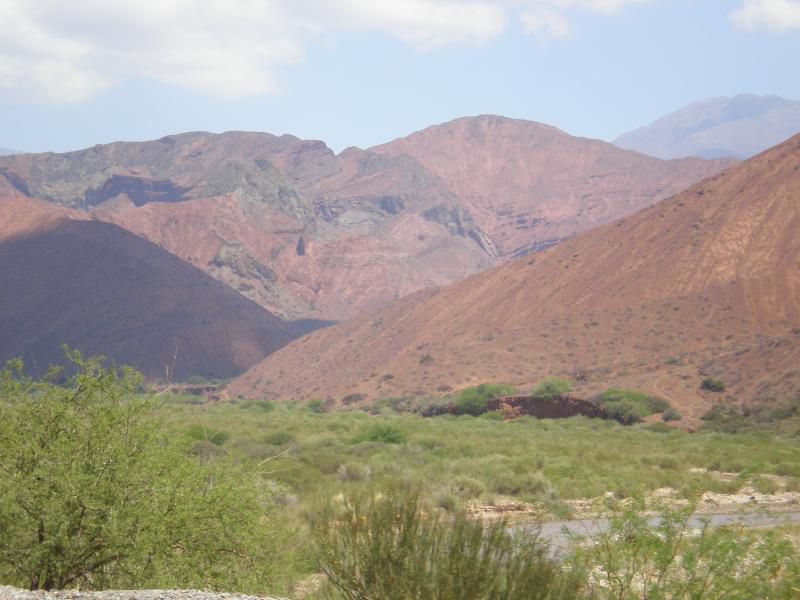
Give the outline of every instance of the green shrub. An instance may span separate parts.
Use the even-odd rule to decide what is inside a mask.
[[[702,382],[700,387],[705,390],[715,392],[720,392],[724,391],[726,387],[725,383],[721,379],[710,377],[706,377]]]
[[[432,417],[450,413],[451,409],[452,401],[450,398],[427,398],[420,401],[416,409],[416,412],[423,417]]]
[[[282,446],[293,442],[296,440],[296,436],[290,432],[284,431],[277,431],[265,435],[262,439],[263,443],[272,445],[273,446]]]
[[[240,408],[246,410],[257,410],[265,412],[269,412],[275,409],[275,403],[269,400],[262,399],[260,400],[245,401],[238,404]]]
[[[663,422],[657,422],[650,424],[646,425],[645,428],[650,431],[657,433],[670,433],[676,430],[671,427]]]
[[[573,386],[571,382],[563,378],[555,377],[547,377],[532,390],[531,395],[537,399],[546,400],[551,400],[569,393],[573,390]]]
[[[204,441],[217,446],[222,446],[231,438],[231,434],[228,432],[205,427],[200,425],[191,425],[186,431],[190,438],[197,441]]]
[[[747,531],[737,527],[711,528],[706,521],[699,524],[691,522],[691,509],[663,513],[655,526],[632,507],[611,518],[608,530],[596,536],[590,545],[575,539],[575,550],[569,563],[571,567],[587,575],[584,585],[584,598],[612,598],[620,600],[639,600],[643,598],[676,599],[722,599],[793,598],[800,580],[800,555],[791,542],[776,531],[765,532]]]
[[[490,400],[515,393],[515,389],[510,386],[499,384],[491,384],[487,383],[476,386],[463,389],[456,395],[452,402],[452,413],[458,415],[469,415],[478,416],[488,411],[488,404]]]
[[[396,444],[403,443],[406,439],[406,435],[404,431],[390,424],[379,423],[373,425],[356,437],[355,442],[374,442],[388,444]]]
[[[356,481],[366,481],[370,479],[371,475],[371,471],[370,467],[357,463],[348,462],[340,466],[337,471],[337,478],[341,481],[349,482]]]
[[[414,600],[424,598],[443,600],[524,599],[575,599],[578,588],[576,572],[566,573],[548,557],[546,547],[534,533],[524,529],[512,534],[505,522],[482,523],[457,512],[448,516],[437,510],[424,510],[418,493],[394,488],[381,493],[346,499],[342,505],[328,504],[312,515],[310,525],[317,561],[330,582],[328,598]],[[453,498],[442,499],[449,506],[453,504]]]
[[[262,589],[264,571],[272,561],[262,545],[269,538],[257,483],[253,475],[221,459],[200,462],[186,451],[185,439],[166,429],[154,398],[137,394],[142,379],[131,370],[107,370],[99,359],[85,360],[76,352],[67,352],[73,373],[62,386],[24,377],[20,361],[0,372],[0,582],[30,589],[176,587]],[[205,438],[199,443],[217,448]]]
[[[638,391],[612,388],[605,391],[598,400],[599,404],[605,408],[610,417],[625,425],[629,425],[639,422],[645,417],[656,413],[663,412],[670,408],[669,403],[662,399],[650,396]]]
[[[682,420],[682,416],[676,409],[672,408],[667,408],[662,415],[662,419],[664,422],[677,421]]]
[[[321,399],[311,399],[306,405],[307,410],[311,411],[311,412],[320,414],[328,411],[328,405],[326,401]]]
[[[348,406],[352,404],[363,402],[366,398],[366,395],[359,393],[352,393],[342,398],[341,402],[343,406]]]
[[[379,398],[374,401],[371,406],[364,406],[365,410],[374,414],[377,414],[386,409],[389,409],[396,412],[409,412],[412,408],[414,402],[413,398],[407,397],[389,397],[385,398]]]
[[[490,480],[491,491],[499,494],[515,496],[531,496],[541,498],[551,497],[553,494],[552,486],[548,479],[541,473],[537,472],[531,472],[519,474],[507,470],[503,470],[493,474]]]

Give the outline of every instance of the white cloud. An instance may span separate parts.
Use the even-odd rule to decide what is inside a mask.
[[[745,0],[742,6],[731,15],[734,24],[745,29],[751,29],[763,27],[777,31],[784,31],[789,29],[800,28],[800,1],[794,0]]]
[[[540,4],[532,4],[523,10],[520,16],[524,29],[529,33],[533,33],[542,39],[555,39],[565,37],[571,33],[571,27],[569,21],[565,15],[548,6]]]
[[[572,33],[572,28],[568,15],[569,11],[581,10],[607,14],[616,12],[628,5],[648,3],[652,0],[528,0],[520,3],[524,6],[520,13],[520,19],[525,30],[536,35],[544,40],[556,39],[566,37]]]
[[[559,38],[570,33],[569,11],[582,10],[605,13],[650,0],[69,0],[0,0],[0,94],[25,101],[56,102],[81,102],[105,88],[127,78],[144,77],[222,97],[237,97],[275,92],[279,87],[277,75],[282,68],[302,60],[304,45],[314,36],[344,32],[381,32],[423,52],[449,45],[484,43],[502,33],[511,18],[519,18],[525,29],[545,38]]]

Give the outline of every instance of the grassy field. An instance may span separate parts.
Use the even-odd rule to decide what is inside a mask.
[[[721,415],[713,424],[736,431],[685,433],[659,421],[623,426],[618,421],[580,417],[550,421],[485,412],[490,385],[458,396],[444,415],[440,401],[410,408],[438,416],[396,411],[403,403],[380,402],[372,406],[327,412],[325,402],[238,401],[211,403],[187,393],[144,396],[141,378],[131,370],[107,371],[98,361],[70,353],[76,372],[63,383],[28,380],[18,363],[0,371],[0,560],[0,582],[42,589],[77,587],[126,589],[207,588],[304,598],[437,598],[441,600],[528,599],[753,598],[782,597],[800,586],[800,563],[793,531],[770,532],[715,528],[699,532],[687,521],[697,506],[723,506],[737,491],[744,498],[800,490],[800,447],[797,436],[759,428],[796,419],[796,406],[762,415],[756,430],[742,432],[744,414]],[[610,516],[611,529],[598,537],[573,543],[556,559],[536,535],[535,520],[600,515]],[[650,401],[621,391],[608,401],[637,409]],[[656,510],[662,517],[661,525],[649,525],[642,510]],[[475,519],[475,513],[498,515],[523,521]],[[323,572],[329,582],[314,592]],[[705,492],[720,492],[719,498],[700,498]]]
[[[598,497],[609,492],[620,498],[642,498],[649,491],[668,486],[678,491],[679,496],[691,500],[704,491],[735,492],[753,475],[782,475],[790,489],[800,489],[800,444],[763,433],[731,434],[704,432],[690,434],[655,425],[622,426],[615,422],[577,417],[563,420],[539,420],[527,417],[504,422],[491,413],[480,417],[448,415],[430,418],[388,411],[375,415],[360,411],[318,413],[292,403],[240,402],[209,405],[170,403],[168,413],[178,429],[190,434],[195,440],[194,451],[208,456],[227,454],[259,465],[264,477],[277,483],[293,504],[321,494],[332,495],[354,486],[401,480],[422,486],[444,507],[474,500],[490,502],[498,495],[542,503],[563,515],[563,500]],[[737,473],[737,477],[719,478],[713,472]]]
[[[277,588],[297,597],[297,584],[320,568],[312,557],[306,524],[327,502],[393,486],[421,490],[425,505],[453,513],[467,507],[526,503],[547,518],[570,518],[582,498],[631,499],[641,508],[658,488],[673,488],[675,499],[696,502],[703,492],[734,493],[749,484],[766,493],[800,490],[800,445],[796,440],[762,432],[741,433],[683,432],[659,424],[624,426],[615,421],[577,417],[559,420],[539,420],[529,417],[503,421],[497,414],[424,417],[383,408],[379,415],[360,410],[322,412],[322,406],[254,401],[202,404],[189,397],[177,397],[163,407],[174,428],[192,438],[192,452],[210,460],[223,455],[241,462],[260,474],[275,503],[272,516],[291,530],[292,550],[285,555],[284,580]]]

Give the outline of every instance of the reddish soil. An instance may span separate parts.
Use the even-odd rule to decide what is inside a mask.
[[[296,341],[235,380],[229,389],[233,395],[339,399],[356,392],[368,398],[433,393],[440,385],[456,388],[492,380],[528,387],[547,375],[570,376],[579,370],[589,378],[577,385],[576,394],[584,396],[610,386],[644,389],[668,397],[684,415],[688,427],[714,402],[758,402],[779,397],[800,384],[800,235],[800,136],[627,218],[591,230],[545,252],[520,259],[445,288],[422,291],[372,313]],[[722,374],[729,385],[724,395],[701,391],[698,385],[705,374]]]

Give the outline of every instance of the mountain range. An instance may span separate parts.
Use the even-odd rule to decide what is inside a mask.
[[[617,146],[638,151],[653,156],[665,159],[693,156],[708,158],[728,157],[747,158],[782,142],[800,132],[800,102],[788,100],[775,96],[759,96],[748,94],[741,94],[736,96],[712,98],[694,103],[661,118],[650,124],[620,136],[614,142]]]
[[[115,143],[64,154],[30,154],[0,158],[0,176],[19,194],[80,210],[98,220],[114,223],[154,243],[218,279],[271,312],[288,319],[309,318],[335,320],[351,318],[423,288],[448,284],[513,258],[550,246],[576,233],[641,209],[733,164],[729,159],[709,161],[693,158],[664,162],[599,141],[573,137],[547,125],[492,116],[457,119],[368,150],[350,148],[337,155],[322,142],[260,133],[231,132],[226,134],[188,133],[141,143]]]
[[[575,378],[580,394],[589,395],[611,386],[640,389],[670,400],[692,424],[719,396],[699,389],[702,376],[714,375],[728,383],[727,398],[741,402],[771,402],[800,385],[800,226],[800,139],[799,135],[781,145],[699,183],[678,194],[613,223],[594,228],[543,252],[520,258],[447,287],[423,290],[364,316],[308,335],[266,358],[230,385],[232,395],[287,398],[329,398],[335,402],[436,393],[489,381],[510,383],[526,388],[549,374]]]

